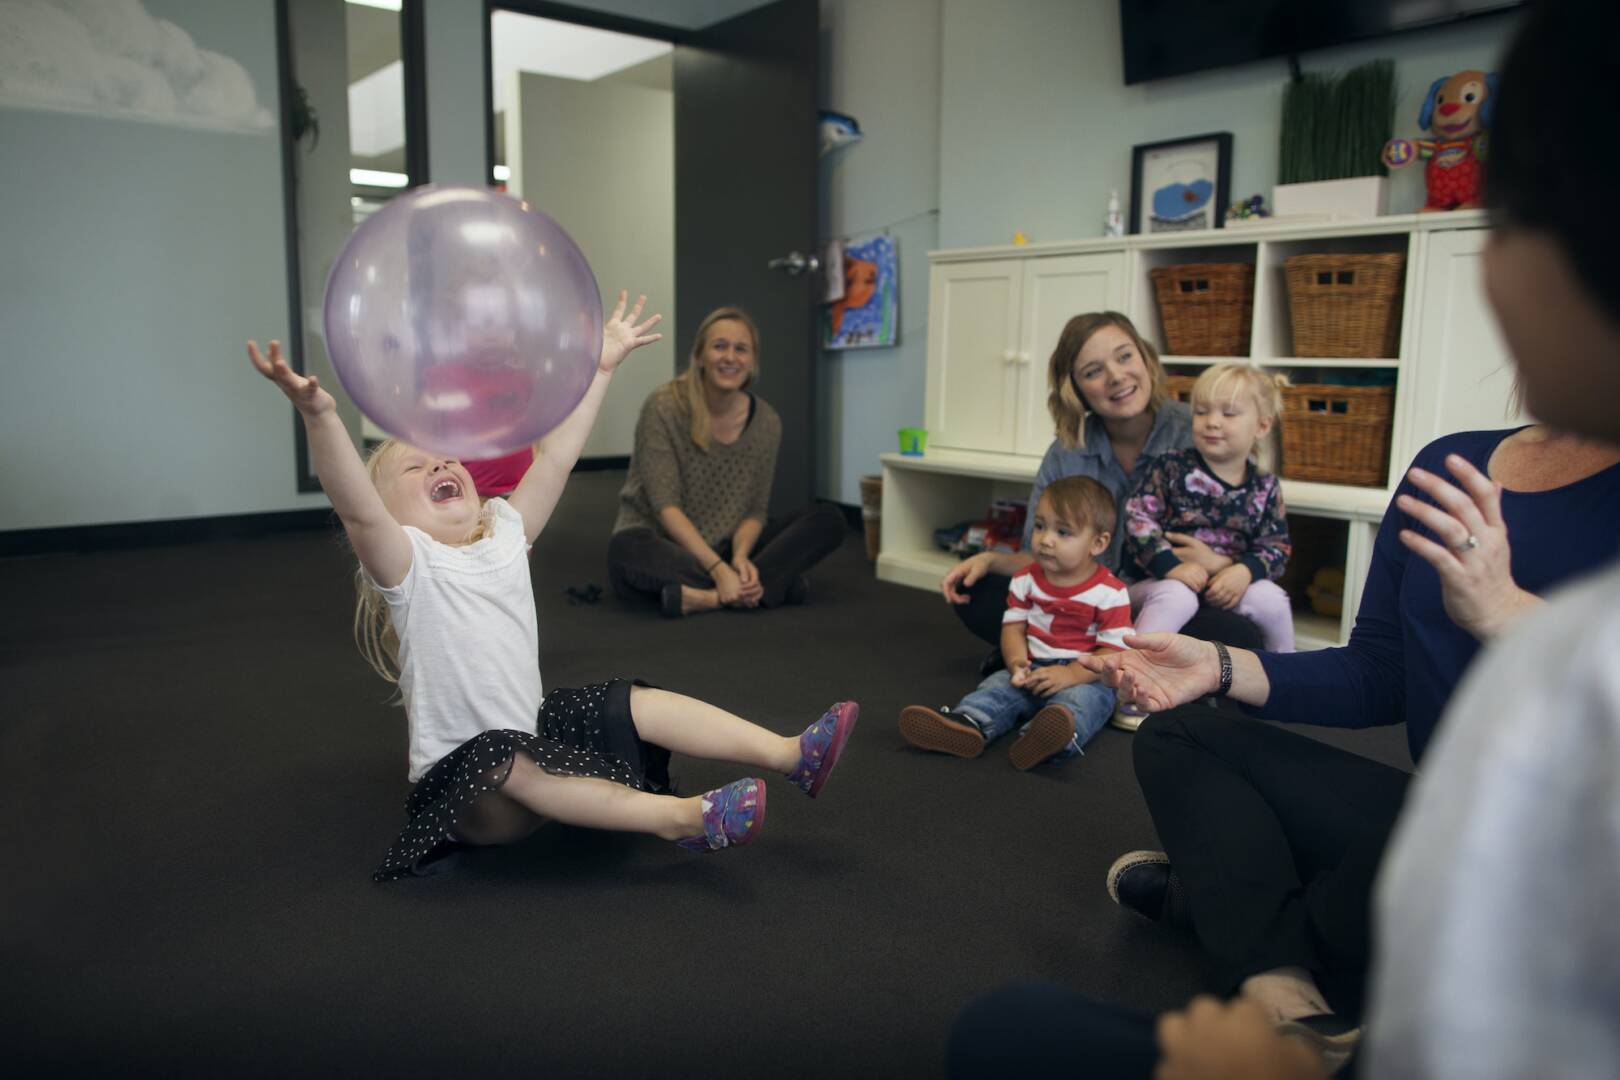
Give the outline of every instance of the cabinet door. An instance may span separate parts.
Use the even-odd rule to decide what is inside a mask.
[[[1044,455],[1054,436],[1054,424],[1048,408],[1048,363],[1064,326],[1077,313],[1119,309],[1124,277],[1124,254],[1120,252],[1032,258],[1024,262],[1021,326],[1017,366],[1020,378],[1015,449],[1019,454]]]
[[[927,430],[929,447],[1011,452],[1014,446],[1019,314],[1022,260],[1010,259],[936,265],[932,270],[929,313]]]
[[[1520,411],[1512,406],[1513,366],[1483,290],[1482,254],[1489,230],[1434,231],[1428,237],[1419,304],[1420,322],[1414,351],[1403,376],[1412,380],[1414,402],[1406,450],[1408,459],[1436,436],[1465,430],[1499,428],[1525,421]]]

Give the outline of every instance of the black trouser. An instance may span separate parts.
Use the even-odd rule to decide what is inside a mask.
[[[1411,779],[1409,773],[1250,718],[1227,702],[1218,710],[1196,703],[1149,717],[1133,742],[1135,771],[1161,842],[1185,887],[1196,935],[1220,965],[1222,977],[1232,989],[1248,976],[1284,965],[1308,968],[1341,1011],[1354,1011],[1363,992],[1370,951],[1370,896],[1373,879]]]
[[[749,556],[760,576],[763,592],[760,604],[764,607],[780,606],[792,581],[841,545],[849,529],[841,509],[827,502],[806,507],[784,517],[769,519]],[[680,584],[709,589],[715,584],[696,557],[657,531],[647,528],[633,528],[614,533],[608,549],[610,583],[621,597],[658,599],[665,585]],[[714,549],[729,562],[733,551],[729,537]]]
[[[984,577],[967,591],[970,597],[968,604],[952,605],[970,631],[988,643],[999,648],[1003,616],[1006,609],[1006,597],[1010,578],[992,574]],[[1246,617],[1231,611],[1201,604],[1197,614],[1181,631],[1187,635],[1205,640],[1221,641],[1234,647],[1258,649],[1264,646],[1263,638],[1257,625]]]

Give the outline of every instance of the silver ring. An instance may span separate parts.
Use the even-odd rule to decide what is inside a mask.
[[[1453,550],[1458,553],[1464,553],[1478,547],[1480,542],[1478,537],[1471,533],[1462,544],[1456,546]]]

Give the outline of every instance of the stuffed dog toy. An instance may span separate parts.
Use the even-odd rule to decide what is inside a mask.
[[[1497,74],[1470,69],[1435,81],[1431,86],[1419,114],[1418,126],[1432,133],[1436,138],[1412,141],[1401,139],[1392,140],[1384,147],[1383,160],[1392,169],[1411,164],[1415,158],[1426,160],[1425,181],[1428,197],[1421,211],[1438,211],[1478,207],[1481,203],[1482,164],[1486,148],[1486,133],[1491,123],[1498,83]]]

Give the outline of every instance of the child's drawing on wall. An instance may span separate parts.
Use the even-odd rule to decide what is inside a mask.
[[[844,296],[825,308],[823,345],[832,349],[893,346],[897,339],[897,264],[894,238],[881,234],[864,241],[848,241],[844,247]]]

